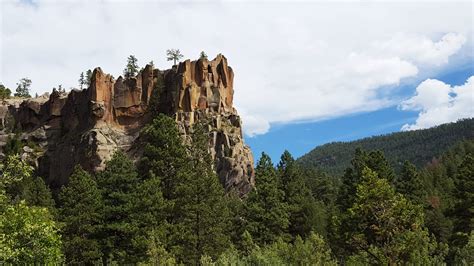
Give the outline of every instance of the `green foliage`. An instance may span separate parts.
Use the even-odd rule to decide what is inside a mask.
[[[16,155],[11,155],[7,156],[3,163],[0,164],[0,170],[1,174],[0,183],[0,191],[5,192],[5,186],[22,180],[28,178],[32,175],[33,169],[30,165],[22,160],[18,154],[14,154]]]
[[[92,70],[88,69],[86,72],[85,77],[85,84],[88,88],[91,84],[92,74]]]
[[[377,136],[350,142],[336,142],[323,145],[316,148],[297,160],[306,168],[319,168],[332,176],[337,176],[342,175],[351,164],[354,152],[357,148],[361,148],[365,150],[379,150],[383,152],[391,166],[398,172],[405,161],[409,161],[418,167],[422,167],[436,157],[439,157],[456,143],[465,139],[470,139],[474,138],[474,118],[459,120],[458,122],[447,124],[427,129],[394,133],[382,136]]]
[[[263,153],[257,165],[255,178],[256,182],[256,187],[250,193],[246,201],[245,210],[245,214],[246,228],[257,244],[261,245],[273,243],[279,237],[288,237],[286,233],[289,225],[288,208],[284,200],[285,194],[280,188],[278,176],[268,155]]]
[[[17,202],[23,200],[27,203],[28,206],[32,206],[43,207],[47,208],[52,215],[56,217],[56,212],[55,203],[52,197],[51,191],[47,186],[42,178],[32,175],[28,176],[30,177],[25,177],[20,181],[13,184],[7,190],[11,197]]]
[[[154,88],[153,88],[148,107],[148,109],[153,116],[154,117],[159,116],[159,108],[163,106],[160,105],[160,98],[165,88],[164,78],[164,74],[158,73],[155,77]]]
[[[402,169],[395,183],[396,191],[404,195],[408,199],[415,203],[420,204],[424,204],[426,200],[426,191],[424,187],[424,183],[421,176],[418,172],[415,165],[405,160],[405,162]]]
[[[61,252],[61,243],[58,228],[52,217],[46,208],[38,207],[28,207],[24,201],[14,204],[9,203],[9,199],[5,191],[6,186],[13,184],[31,176],[33,168],[21,160],[18,155],[12,155],[7,157],[0,167],[1,176],[0,179],[0,264],[51,264],[60,263],[62,255]]]
[[[199,56],[199,59],[203,60],[207,60],[208,58],[207,54],[203,51],[202,50]]]
[[[469,235],[468,241],[466,245],[457,251],[457,253],[454,260],[454,265],[473,265],[474,263],[474,231],[471,231]]]
[[[29,98],[31,97],[29,93],[30,92],[30,88],[32,83],[31,79],[27,78],[22,78],[17,84],[16,92],[15,92],[14,96],[17,97],[22,97]]]
[[[453,213],[454,219],[454,224],[455,238],[453,242],[456,246],[463,246],[467,244],[469,240],[469,235],[474,229],[474,154],[466,154],[459,167],[456,176],[456,187],[454,191],[456,202]]]
[[[292,244],[279,239],[275,242],[273,244],[262,247],[255,246],[248,255],[240,255],[237,250],[233,248],[228,249],[226,252],[222,253],[216,261],[212,261],[211,257],[201,257],[201,265],[337,265],[336,261],[332,258],[331,252],[322,237],[314,233],[310,233],[307,239],[303,240],[301,237],[297,237],[294,243]]]
[[[281,187],[284,193],[284,200],[288,207],[289,226],[288,231],[294,240],[297,236],[305,237],[313,230],[314,230],[317,224],[321,224],[324,220],[317,219],[325,216],[324,215],[321,207],[312,196],[311,191],[307,188],[303,174],[299,167],[289,152],[285,150],[278,165],[278,170]],[[324,228],[319,228],[320,230],[324,232]]]
[[[127,59],[127,64],[123,72],[123,74],[125,79],[129,79],[136,76],[138,72],[139,67],[137,63],[138,62],[137,58],[133,55],[130,55]]]
[[[59,200],[61,205],[60,212],[60,221],[64,224],[63,233],[64,250],[67,263],[90,264],[100,260],[102,256],[100,249],[98,233],[100,232],[102,221],[102,200],[100,191],[94,178],[79,166],[76,166],[69,180],[67,187],[63,187],[59,195]]]
[[[102,192],[103,206],[103,224],[101,232],[101,240],[103,243],[103,253],[106,259],[115,260],[124,263],[132,263],[137,261],[134,249],[133,239],[138,229],[136,227],[132,218],[135,211],[134,205],[137,195],[137,185],[140,181],[133,163],[122,151],[116,151],[111,160],[106,163],[105,170],[99,173],[97,177],[97,182]]]
[[[144,264],[147,265],[163,265],[165,266],[178,265],[174,256],[167,251],[164,246],[162,242],[163,236],[163,232],[155,231],[156,230],[151,230],[147,239],[147,259]]]
[[[87,81],[86,82],[86,77],[84,73],[85,72],[81,72],[80,76],[78,80],[79,86],[82,91],[84,85],[86,85]]]
[[[165,251],[162,241],[165,234],[163,232],[166,228],[165,217],[166,219],[166,210],[170,209],[163,197],[161,189],[161,184],[160,179],[156,177],[152,177],[137,184],[137,195],[134,200],[133,204],[134,212],[131,216],[131,220],[136,228],[138,229],[134,234],[132,241],[135,249],[135,256],[146,258],[148,253],[152,252],[150,259],[154,261],[158,260],[162,257],[156,257],[160,254],[155,253],[161,248]],[[161,236],[157,234],[161,232]]]
[[[393,170],[389,165],[382,152],[378,151],[373,151],[367,152],[359,148],[357,148],[355,152],[354,158],[351,162],[352,168],[347,168],[342,180],[341,193],[339,193],[338,202],[342,210],[344,210],[351,206],[351,205],[354,200],[354,196],[356,192],[356,187],[361,181],[363,177],[363,173],[367,167],[372,170],[379,178],[383,178],[391,182],[394,180],[394,174]]]
[[[2,100],[7,99],[11,97],[11,90],[3,85],[3,84],[0,83],[0,99]]]
[[[208,151],[208,133],[204,131],[204,125],[198,124],[194,126],[194,133],[192,136],[192,144],[189,150],[190,159],[189,157],[190,166],[194,170],[187,175],[179,176],[177,182],[175,189],[176,200],[172,209],[172,216],[170,220],[172,227],[171,250],[174,250],[179,260],[187,264],[198,264],[201,256],[206,255],[215,258],[230,245],[229,237],[226,231],[226,227],[229,221],[229,215],[224,196],[224,190],[212,168],[213,162]]]
[[[0,216],[0,261],[9,264],[55,264],[60,263],[62,257],[61,248],[61,242],[57,226],[46,208],[36,207],[28,207],[24,201],[17,204],[7,206]]]
[[[20,154],[22,150],[23,146],[23,145],[18,135],[13,135],[15,136],[8,136],[7,141],[3,149],[5,155],[7,156],[11,155]]]
[[[166,200],[171,200],[176,198],[175,192],[177,183],[180,178],[189,174],[189,166],[187,153],[178,132],[177,126],[174,120],[166,115],[160,114],[148,125],[143,128],[142,135],[145,141],[145,145],[143,155],[140,164],[140,174],[145,178],[158,177],[161,181],[163,195]]]
[[[176,62],[180,60],[183,56],[180,51],[179,49],[168,49],[166,52],[167,56],[167,60],[169,61],[173,61],[173,65],[176,65]]]
[[[378,178],[377,173],[366,167],[362,174],[362,181],[357,187],[356,197],[353,205],[349,210],[349,216],[353,229],[349,236],[350,242],[355,251],[356,257],[367,259],[370,264],[402,264],[409,263],[426,265],[441,262],[443,258],[443,252],[436,242],[430,238],[427,231],[423,229],[423,215],[420,206],[414,205],[393,189],[386,179]],[[361,253],[369,255],[361,257]]]

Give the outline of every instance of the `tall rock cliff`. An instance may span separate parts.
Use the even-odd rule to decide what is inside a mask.
[[[219,55],[213,60],[202,59],[195,61],[187,60],[169,70],[161,71],[148,64],[134,77],[126,80],[121,77],[115,79],[98,68],[93,71],[90,86],[86,89],[62,93],[55,90],[50,94],[20,102],[11,100],[1,105],[0,114],[2,122],[11,118],[10,127],[22,131],[21,138],[26,143],[33,143],[36,148],[24,147],[25,155],[37,163],[38,171],[53,189],[57,189],[66,184],[74,166],[79,164],[89,171],[98,171],[103,169],[106,162],[117,148],[123,150],[135,159],[139,158],[141,145],[137,145],[139,141],[141,128],[157,113],[163,113],[175,118],[177,125],[185,143],[190,143],[193,123],[204,120],[208,124],[209,150],[215,162],[215,169],[226,190],[235,189],[243,195],[249,191],[254,183],[253,157],[250,149],[243,141],[241,120],[233,104],[233,71],[224,56]],[[4,145],[9,134],[5,128],[0,135],[0,147]]]

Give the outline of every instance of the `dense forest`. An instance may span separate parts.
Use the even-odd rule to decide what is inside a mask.
[[[297,160],[300,164],[306,168],[313,168],[320,169],[329,174],[334,175],[339,175],[343,174],[346,168],[350,166],[354,153],[357,148],[361,148],[367,150],[381,150],[393,168],[398,172],[402,169],[404,161],[408,160],[418,167],[422,167],[433,159],[440,156],[456,143],[465,139],[474,139],[474,118],[464,119],[454,123],[445,124],[427,129],[394,133],[386,135],[367,138],[349,142],[338,142],[330,143],[317,147]]]
[[[472,130],[473,120],[468,120],[426,131],[402,133],[379,139],[364,140],[359,143],[381,143],[349,151],[351,160],[342,174],[331,176],[315,169],[302,167],[288,152],[284,152],[276,166],[265,153],[256,164],[256,186],[243,200],[230,192],[226,193],[214,172],[208,149],[204,123],[196,124],[191,145],[183,145],[174,119],[160,114],[142,130],[145,148],[142,158],[135,165],[123,152],[116,152],[103,171],[92,175],[77,165],[66,186],[56,195],[52,195],[42,178],[16,154],[21,144],[12,140],[5,158],[1,165],[0,194],[0,262],[8,264],[65,264],[218,265],[393,265],[399,264],[428,265],[439,264],[472,265],[474,261],[474,140],[460,140]],[[396,172],[392,165],[400,158],[407,158]],[[431,162],[420,168],[419,154]],[[433,154],[446,149],[439,157]]]

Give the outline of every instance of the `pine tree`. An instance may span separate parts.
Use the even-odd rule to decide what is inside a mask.
[[[168,228],[165,220],[167,208],[166,202],[162,195],[160,178],[152,177],[143,181],[138,185],[137,192],[133,205],[135,211],[131,214],[131,218],[138,231],[133,235],[134,256],[140,259],[148,257],[149,254],[150,244],[156,245],[157,243],[154,239],[158,237],[156,233],[161,233],[159,236],[160,245],[165,243],[163,235],[165,235],[163,232]]]
[[[80,89],[82,90],[84,85],[86,84],[86,78],[84,74],[84,72],[81,72],[79,80],[78,79]]]
[[[102,196],[104,205],[103,212],[103,226],[101,234],[102,238],[104,258],[117,261],[121,263],[132,263],[136,262],[133,240],[138,232],[136,225],[132,217],[135,212],[134,204],[137,196],[137,188],[140,181],[133,162],[121,151],[116,151],[111,160],[106,163],[105,170],[99,173],[97,178],[98,184],[102,192]]]
[[[422,179],[414,165],[407,161],[405,162],[402,169],[398,179],[396,180],[395,184],[397,191],[413,202],[417,204],[425,204],[426,191],[424,189],[424,185]]]
[[[2,100],[7,99],[11,97],[11,90],[3,85],[3,84],[0,83],[0,99]]]
[[[100,261],[102,254],[100,250],[99,239],[98,234],[100,231],[102,223],[102,207],[103,209],[101,194],[96,182],[95,178],[85,171],[79,165],[75,167],[73,172],[69,178],[69,182],[67,186],[62,188],[59,195],[59,201],[61,206],[59,216],[64,225],[62,232],[64,241],[64,249],[67,263],[90,264]]]
[[[22,78],[17,84],[17,85],[16,91],[14,95],[16,97],[24,97],[29,98],[31,97],[29,93],[32,82],[31,79],[27,78]]]
[[[287,238],[286,232],[289,224],[289,219],[287,210],[287,206],[284,202],[284,193],[279,187],[278,176],[272,163],[270,158],[267,154],[263,153],[256,167],[256,172],[255,176],[256,186],[250,193],[246,202],[245,209],[246,229],[252,236],[254,241],[259,245],[272,243],[279,237]]]
[[[123,72],[124,76],[125,79],[129,79],[133,77],[135,77],[138,72],[138,69],[139,67],[137,63],[138,62],[137,58],[133,55],[130,55],[127,59],[127,63],[126,67]]]
[[[224,190],[212,168],[213,162],[208,150],[208,133],[204,131],[204,125],[198,124],[193,127],[192,144],[189,150],[190,162],[193,171],[188,175],[181,176],[176,187],[176,200],[172,210],[173,214],[173,233],[178,234],[173,237],[172,244],[177,251],[177,257],[183,262],[187,264],[199,264],[200,256],[207,255],[215,258],[229,246],[230,242],[226,231],[226,227],[229,222],[229,217]]]
[[[25,187],[23,192],[22,199],[26,200],[27,204],[31,206],[46,207],[53,216],[57,215],[56,214],[55,202],[53,200],[51,192],[49,188],[41,177],[32,176],[27,187]]]
[[[346,169],[343,179],[343,183],[341,189],[341,193],[339,193],[338,203],[342,210],[344,210],[351,206],[353,202],[357,184],[359,183],[362,177],[362,173],[367,166],[377,174],[379,178],[384,178],[390,182],[393,182],[395,175],[393,169],[385,158],[381,151],[373,151],[368,153],[360,148],[356,148],[354,159],[351,162],[353,168]]]
[[[423,265],[440,263],[443,258],[438,252],[438,244],[430,238],[427,231],[423,229],[424,221],[421,206],[414,205],[400,194],[397,194],[386,179],[378,178],[378,174],[367,167],[362,171],[362,179],[357,188],[356,198],[352,207],[348,210],[352,228],[348,235],[352,247],[356,250],[354,259],[360,262],[391,265],[398,264],[419,264]]]
[[[315,213],[316,203],[305,183],[302,171],[299,168],[291,154],[286,150],[282,155],[278,167],[282,190],[285,192],[285,201],[288,207],[289,225],[289,233],[292,235],[293,239],[297,236],[306,237],[313,229],[313,225],[312,223],[316,217],[312,217]]]
[[[173,65],[176,65],[176,62],[180,60],[183,56],[180,51],[179,49],[169,49],[166,51],[167,55],[167,60],[169,61],[173,61]]]
[[[454,192],[456,200],[456,203],[453,214],[454,218],[454,230],[455,234],[453,237],[453,245],[461,247],[467,244],[469,239],[469,235],[474,229],[474,156],[470,154],[466,154],[458,169],[458,172],[456,176],[456,188]]]
[[[91,84],[92,76],[92,72],[89,68],[86,72],[85,79],[85,83],[88,88]]]
[[[171,200],[176,198],[175,194],[177,181],[183,176],[189,175],[190,170],[189,161],[185,147],[181,138],[180,138],[177,126],[173,119],[163,114],[159,114],[152,122],[143,129],[142,134],[145,141],[145,146],[139,169],[141,175],[145,178],[160,177],[163,195],[166,200]]]
[[[201,51],[199,58],[199,59],[203,60],[207,60],[208,58],[207,54],[203,51]]]

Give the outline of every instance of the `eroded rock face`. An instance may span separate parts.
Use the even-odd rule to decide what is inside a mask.
[[[194,61],[187,60],[170,70],[160,71],[148,65],[133,78],[126,80],[120,77],[116,80],[110,75],[97,68],[93,71],[90,87],[83,90],[73,90],[67,94],[54,91],[49,95],[23,101],[12,101],[4,103],[0,106],[0,115],[4,121],[8,114],[14,118],[14,127],[23,130],[22,138],[39,144],[43,151],[37,157],[39,173],[44,176],[53,189],[58,189],[68,181],[67,179],[76,164],[82,165],[86,170],[93,171],[103,170],[105,161],[109,160],[115,150],[119,149],[129,152],[138,148],[133,146],[141,128],[152,118],[149,109],[152,105],[159,112],[175,117],[179,129],[184,141],[188,143],[191,138],[193,124],[205,120],[209,125],[209,150],[215,162],[215,169],[226,190],[235,189],[243,195],[247,193],[254,184],[253,156],[249,147],[244,144],[240,119],[233,105],[233,72],[224,56],[220,55],[210,62],[206,59]],[[156,104],[151,105],[154,96]],[[7,134],[3,129],[3,137]]]

